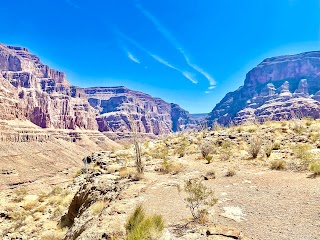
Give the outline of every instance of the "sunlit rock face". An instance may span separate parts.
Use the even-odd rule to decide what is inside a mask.
[[[151,133],[157,135],[166,133],[179,131],[195,124],[195,122],[187,111],[183,109],[177,104],[169,103],[159,98],[155,98],[147,94],[131,90],[121,86],[119,87],[101,87],[85,88],[84,90],[88,97],[90,103],[99,113],[97,120],[99,128],[99,131],[104,132],[110,131],[115,132],[126,132],[137,131],[143,133]]]
[[[308,116],[319,118],[320,112],[320,52],[308,52],[300,54],[287,56],[274,57],[266,59],[255,68],[247,73],[244,85],[237,90],[229,93],[216,106],[210,114],[209,120],[212,122],[216,121],[223,125],[227,125],[231,123],[240,124],[249,120],[261,121],[268,120],[278,120],[291,118],[295,116],[301,117]]]
[[[20,47],[8,46],[0,44],[0,84],[1,88],[0,90],[1,108],[5,109],[1,114],[0,119],[7,119],[24,118],[43,128],[76,129],[98,129],[95,119],[95,111],[90,105],[82,89],[73,86],[68,82],[64,73],[52,69],[48,66],[41,63],[40,59],[36,56],[29,53],[28,49]]]

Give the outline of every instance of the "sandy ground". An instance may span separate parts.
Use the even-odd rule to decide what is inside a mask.
[[[267,167],[259,166],[255,166],[249,163],[236,166],[235,163],[214,162],[210,164],[206,164],[202,161],[189,159],[185,160],[179,159],[186,167],[185,171],[175,175],[159,175],[151,174],[147,177],[154,180],[148,186],[142,195],[145,202],[145,206],[152,212],[162,214],[169,225],[177,224],[183,220],[191,219],[190,211],[186,208],[181,206],[184,205],[183,198],[177,190],[176,184],[183,184],[183,179],[186,179],[199,176],[210,170],[214,170],[216,174],[216,179],[205,181],[206,185],[212,188],[215,192],[216,196],[219,200],[218,204],[214,208],[212,214],[212,219],[214,223],[235,227],[243,231],[244,235],[255,240],[313,240],[320,239],[320,209],[319,205],[320,195],[320,178],[310,178],[310,173],[300,173],[285,171],[271,171]],[[235,220],[222,216],[225,212],[225,207],[236,211],[240,211],[239,215]],[[224,177],[225,173],[230,165],[238,167],[236,176],[231,177]]]

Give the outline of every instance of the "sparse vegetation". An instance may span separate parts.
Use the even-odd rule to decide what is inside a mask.
[[[249,146],[248,151],[251,156],[253,159],[257,158],[258,155],[261,149],[262,143],[262,141],[260,137],[253,135],[255,136],[251,136],[251,138],[249,140]]]
[[[209,155],[205,157],[205,159],[207,162],[207,164],[210,164],[212,162],[213,158],[213,156],[211,155]]]
[[[164,159],[161,165],[161,167],[160,171],[166,174],[170,173],[172,174],[176,174],[182,171],[183,167],[182,164],[176,163],[172,161],[170,161],[166,159]]]
[[[228,177],[232,177],[236,175],[236,170],[233,168],[229,168],[226,173],[225,176]]]
[[[179,192],[180,192],[184,191],[187,195],[187,196],[184,200],[192,215],[193,219],[197,221],[199,220],[200,221],[206,218],[208,214],[208,207],[210,207],[214,206],[217,202],[217,200],[214,196],[214,192],[210,189],[205,186],[200,179],[191,179],[193,180],[189,180],[185,181],[185,185],[182,189],[179,185],[178,188]]]
[[[212,146],[208,143],[203,143],[201,146],[201,153],[203,158],[205,158],[210,154],[212,150]]]
[[[129,240],[140,240],[159,239],[163,231],[164,227],[164,221],[161,215],[153,215],[147,216],[144,209],[143,209],[142,205],[138,205],[130,216],[127,222],[125,227],[127,232],[127,236],[126,239]]]
[[[273,170],[283,170],[285,169],[287,164],[286,161],[282,160],[275,160],[271,162],[271,167],[269,167]]]
[[[313,156],[311,152],[312,148],[313,147],[309,144],[306,144],[300,143],[298,144],[293,146],[293,150],[296,156],[306,164],[310,163],[313,159]]]
[[[309,165],[309,170],[316,176],[320,176],[320,161],[313,161],[315,162],[311,162]]]

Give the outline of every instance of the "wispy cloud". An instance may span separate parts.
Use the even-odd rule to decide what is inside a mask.
[[[157,18],[143,7],[139,2],[140,1],[136,1],[136,6],[144,16],[150,20],[155,26],[160,33],[179,51],[186,61],[189,66],[206,78],[209,82],[209,89],[213,89],[216,83],[216,82],[212,76],[207,72],[203,69],[197,65],[191,62],[190,58],[182,46],[176,39],[160,22]]]
[[[209,91],[205,91],[206,94],[210,94],[212,92]]]
[[[140,64],[140,62],[132,53],[128,51],[127,54],[128,58],[134,62],[138,64]]]
[[[66,3],[70,6],[77,9],[80,9],[80,6],[76,4],[73,0],[65,0]]]
[[[194,77],[192,74],[177,67],[155,54],[145,48],[131,38],[127,36],[118,30],[117,29],[117,34],[122,38],[126,40],[135,46],[139,49],[144,52],[149,56],[158,62],[164,65],[165,66],[177,71],[182,74],[182,75],[193,83],[195,84],[199,82],[194,78]],[[129,55],[128,56],[129,58]]]

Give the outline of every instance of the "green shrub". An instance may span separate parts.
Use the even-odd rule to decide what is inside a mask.
[[[143,209],[142,205],[138,205],[135,210],[129,218],[127,222],[125,227],[127,232],[127,236],[126,239],[129,240],[140,240],[159,239],[163,231],[164,227],[164,223],[163,219],[161,215],[155,215],[147,216],[144,209]]]
[[[293,150],[297,157],[301,160],[306,163],[310,163],[308,162],[312,161],[313,157],[312,152],[311,154],[312,146],[309,144],[305,144],[301,143],[294,146],[293,145]]]
[[[210,164],[212,162],[213,158],[213,156],[211,155],[209,155],[205,157],[205,159],[207,162],[207,164]]]
[[[167,174],[169,173],[174,174],[176,174],[182,171],[183,167],[182,164],[179,163],[175,163],[166,159],[164,159],[161,165],[160,171]]]
[[[203,184],[201,180],[197,179],[192,179],[194,180],[186,180],[183,189],[179,186],[178,185],[178,190],[179,192],[184,191],[187,195],[187,196],[184,200],[187,206],[190,210],[194,220],[198,221],[203,219],[208,215],[208,211],[207,208],[213,206],[217,203],[217,199],[214,196],[214,192]]]
[[[313,161],[315,162],[311,162],[309,165],[309,169],[312,173],[313,171],[313,174],[317,176],[320,175],[320,161]]]
[[[286,161],[282,160],[275,160],[271,162],[271,167],[269,167],[273,170],[283,170],[285,169],[287,164]]]
[[[176,149],[175,148],[175,153],[179,155],[179,157],[183,157],[185,156],[187,147],[189,144],[187,141],[183,141],[181,144],[180,143]]]

